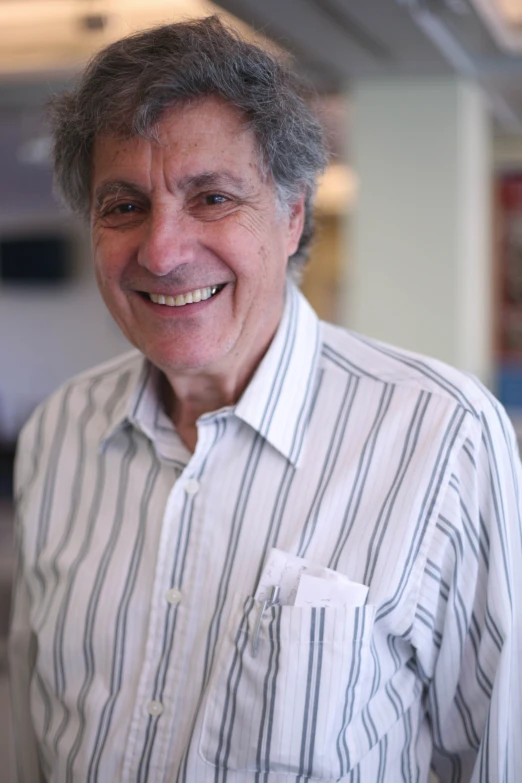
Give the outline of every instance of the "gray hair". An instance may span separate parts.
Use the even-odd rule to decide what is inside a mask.
[[[219,96],[242,112],[257,141],[262,174],[273,179],[279,204],[287,209],[305,193],[305,224],[298,248],[289,261],[289,270],[297,277],[306,260],[313,233],[313,204],[318,176],[324,169],[327,160],[321,126],[306,101],[301,83],[283,61],[260,47],[244,40],[234,31],[226,27],[216,15],[204,19],[161,26],[119,40],[100,51],[89,63],[76,89],[62,93],[52,99],[49,110],[54,139],[53,151],[56,189],[73,211],[85,216],[89,215],[93,143],[99,133],[110,133],[154,139],[158,123],[165,111],[174,106],[211,95]]]

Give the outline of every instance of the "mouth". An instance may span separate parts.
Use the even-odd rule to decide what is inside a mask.
[[[169,296],[147,292],[143,292],[144,296],[154,303],[171,307],[181,307],[201,302],[216,296],[225,286],[225,284],[210,286],[196,289],[187,293],[174,296]]]

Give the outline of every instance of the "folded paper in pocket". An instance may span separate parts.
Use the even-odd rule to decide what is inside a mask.
[[[266,601],[275,585],[279,588],[279,604],[290,606],[361,606],[365,603],[369,587],[352,582],[345,576],[325,566],[319,565],[307,559],[298,557],[273,547],[269,554],[255,596],[258,601]],[[301,591],[300,603],[296,600]]]
[[[329,579],[313,576],[303,573],[300,578],[294,606],[323,607],[359,607],[365,604],[369,587],[358,583],[343,581],[339,582]]]

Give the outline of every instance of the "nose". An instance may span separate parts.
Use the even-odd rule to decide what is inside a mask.
[[[139,246],[137,259],[138,264],[157,276],[164,276],[175,270],[179,265],[186,264],[194,259],[196,243],[195,228],[189,217],[174,209],[159,209],[155,211],[152,210],[146,223],[142,239]]]

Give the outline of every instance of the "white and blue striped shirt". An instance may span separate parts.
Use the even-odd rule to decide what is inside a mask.
[[[521,471],[512,429],[498,403],[473,379],[435,361],[380,344],[319,321],[300,294],[290,286],[281,327],[238,404],[200,417],[196,452],[189,454],[159,404],[158,373],[136,352],[73,379],[35,412],[22,434],[17,465],[19,560],[11,638],[12,680],[20,781],[160,783],[279,783],[338,780],[367,783],[426,782],[431,762],[444,782],[519,783],[522,778],[522,574]],[[265,614],[256,657],[249,646],[258,611],[255,592],[267,555],[274,547],[335,570],[370,588],[366,605],[356,608],[270,607]]]

